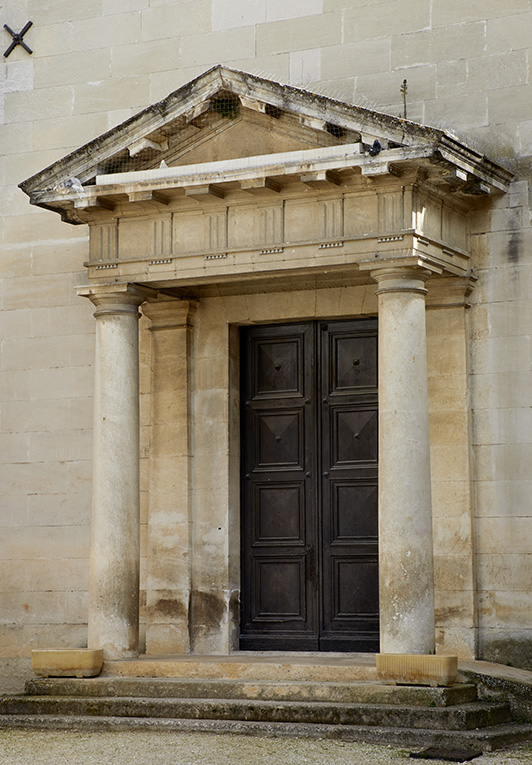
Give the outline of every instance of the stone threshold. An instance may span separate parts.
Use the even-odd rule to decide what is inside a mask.
[[[104,661],[102,675],[107,676],[146,677],[181,677],[240,678],[262,680],[373,681],[377,679],[375,659],[375,654],[347,653],[275,652],[237,652],[227,655],[200,655],[194,654],[180,655],[148,656],[144,655],[134,659]]]
[[[114,660],[115,661],[138,661],[143,662],[156,661],[179,662],[204,661],[219,662],[248,662],[252,663],[259,662],[283,663],[287,662],[294,663],[328,664],[332,661],[349,665],[368,666],[374,666],[376,654],[372,653],[342,652],[278,651],[237,651],[227,654],[142,654],[132,659]]]

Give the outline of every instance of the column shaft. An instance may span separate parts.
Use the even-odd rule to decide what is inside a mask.
[[[88,647],[103,648],[105,658],[112,659],[138,655],[139,599],[139,404],[138,307],[144,298],[128,285],[127,291],[96,291],[88,295],[96,307],[96,346],[94,412],[93,481],[90,562]]]
[[[378,281],[379,311],[379,557],[381,644],[381,653],[433,653],[435,648],[432,521],[430,469],[425,316],[425,280],[429,274],[420,269],[406,268],[386,268],[371,274]]]

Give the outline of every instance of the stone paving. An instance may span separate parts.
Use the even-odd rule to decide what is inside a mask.
[[[30,731],[16,730],[0,731],[0,765],[143,765],[226,765],[226,763],[248,765],[337,765],[391,765],[395,763],[426,762],[436,765],[443,765],[443,760],[418,760],[408,758],[411,750],[381,746],[321,740],[297,739],[280,739],[244,736],[135,731],[131,732]],[[509,749],[485,754],[473,760],[474,765],[524,765],[532,762],[532,743]]]

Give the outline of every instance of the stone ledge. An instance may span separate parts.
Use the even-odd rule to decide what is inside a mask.
[[[439,686],[446,686],[453,685],[456,679],[458,661],[456,656],[447,656],[412,654],[376,654],[376,660],[377,676],[385,682],[393,682],[399,684],[405,684]]]
[[[507,666],[484,661],[460,661],[460,674],[465,681],[475,683],[479,694],[479,698],[492,701],[505,702],[509,704],[515,717],[523,720],[532,721],[532,671]]]
[[[100,674],[103,663],[103,649],[44,649],[42,650],[32,650],[32,667],[35,674],[41,677],[94,677]]]

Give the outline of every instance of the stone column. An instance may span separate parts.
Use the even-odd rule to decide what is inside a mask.
[[[190,652],[189,621],[191,548],[189,416],[189,391],[188,376],[191,328],[190,317],[195,306],[194,302],[163,297],[143,304],[143,312],[151,321],[151,401],[149,467],[149,502],[148,533],[146,654],[164,653],[179,654]]]
[[[425,310],[425,281],[431,272],[420,267],[388,265],[371,271],[372,277],[378,282],[379,316],[379,569],[381,653],[429,654],[435,651],[433,552],[426,347]]]
[[[96,286],[80,290],[79,294],[88,297],[96,307],[96,351],[95,366],[93,472],[90,559],[88,648],[103,648],[105,659],[127,658],[138,654],[139,602],[139,412],[138,307],[145,299],[143,294],[132,285]]]

